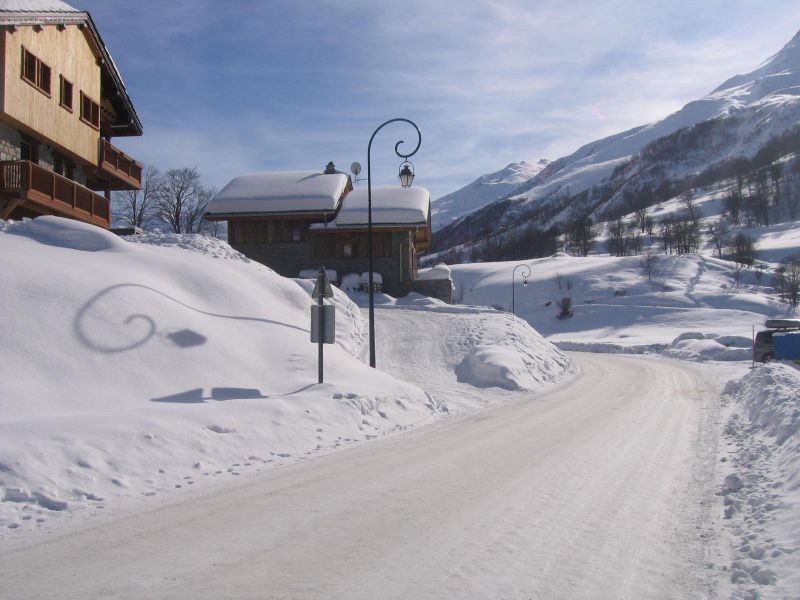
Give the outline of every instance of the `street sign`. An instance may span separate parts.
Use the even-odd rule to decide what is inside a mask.
[[[311,341],[318,344],[318,382],[323,384],[323,343],[331,344],[335,342],[335,307],[331,305],[324,305],[324,298],[333,298],[334,294],[331,285],[324,267],[320,267],[318,277],[311,297],[317,300],[319,304],[311,306]]]
[[[312,293],[312,298],[317,299],[321,297],[326,299],[333,298],[334,294],[326,272],[324,268],[320,268],[320,272],[316,281],[314,289]]]
[[[335,343],[335,306],[331,305],[324,305],[321,307],[317,305],[311,305],[311,342],[331,344]],[[323,313],[320,320],[320,309]],[[320,329],[322,329],[322,335],[320,335]],[[319,322],[322,321],[321,328]]]

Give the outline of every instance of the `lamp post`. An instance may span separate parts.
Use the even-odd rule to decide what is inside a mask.
[[[375,354],[374,300],[373,273],[372,212],[371,183],[371,147],[374,137],[384,126],[396,122],[404,122],[410,124],[417,133],[418,141],[415,148],[408,154],[400,153],[399,146],[405,142],[401,140],[395,144],[395,154],[404,159],[398,176],[403,187],[410,187],[414,177],[413,169],[407,159],[416,153],[421,143],[421,132],[415,123],[408,119],[402,118],[394,118],[383,123],[375,130],[370,138],[368,146],[367,168],[368,192],[368,262],[369,310],[369,332],[370,354],[370,366],[374,369],[376,365]]]
[[[517,269],[522,268],[523,270],[523,287],[527,287],[528,283],[528,277],[530,277],[531,273],[530,267],[525,264],[520,264],[515,266],[512,272],[512,314],[515,314],[515,276]]]

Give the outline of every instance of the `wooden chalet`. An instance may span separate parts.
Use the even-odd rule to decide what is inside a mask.
[[[0,67],[2,71],[2,89],[0,93],[0,219],[55,215],[76,219],[108,228],[110,224],[110,195],[112,190],[140,189],[142,165],[113,145],[110,140],[118,136],[140,136],[142,127],[119,73],[89,14],[57,0],[14,0],[0,4]]]
[[[256,173],[235,178],[209,202],[206,219],[228,221],[228,242],[247,256],[270,267],[283,276],[298,277],[303,272],[324,266],[341,276],[368,271],[367,188],[353,189],[349,176],[329,168],[324,172],[286,172]],[[375,187],[372,192],[373,240],[373,271],[380,274],[385,292],[398,297],[417,289],[417,254],[429,250],[431,242],[430,195],[425,188]]]

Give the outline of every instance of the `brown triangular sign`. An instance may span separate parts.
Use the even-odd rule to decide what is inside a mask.
[[[324,268],[321,268],[312,293],[312,298],[317,299],[320,297],[326,298],[333,298],[333,293],[331,285],[326,272]]]

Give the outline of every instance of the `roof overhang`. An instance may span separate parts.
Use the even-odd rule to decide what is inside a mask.
[[[306,211],[285,211],[283,212],[256,212],[242,213],[238,212],[228,213],[214,213],[206,212],[204,216],[208,220],[260,220],[278,218],[295,218],[324,219],[329,217],[335,211],[322,212],[316,211],[312,212]]]

